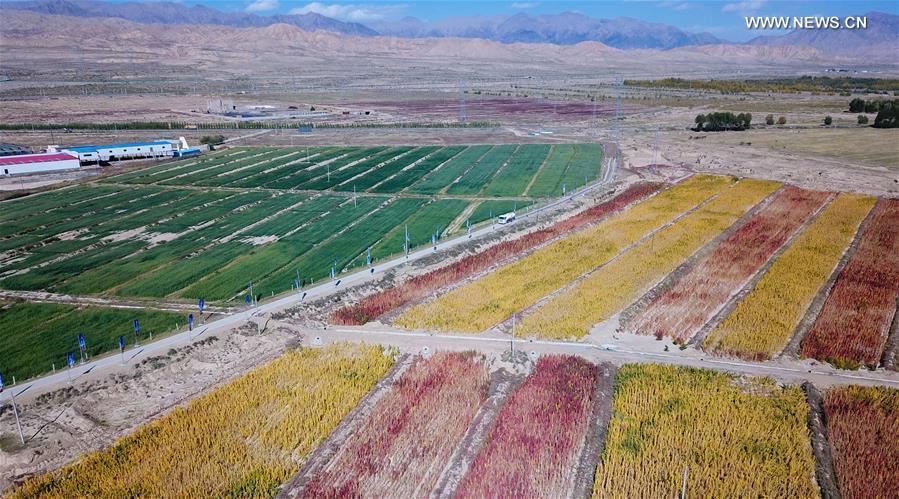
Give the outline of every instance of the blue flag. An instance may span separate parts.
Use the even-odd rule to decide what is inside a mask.
[[[135,333],[139,333],[140,331],[140,326],[139,321],[138,319],[134,319],[134,321],[133,321]]]
[[[79,349],[84,350],[86,346],[86,342],[84,333],[80,333],[78,337]]]
[[[562,187],[563,195],[566,193],[566,185],[564,182]]]
[[[124,352],[125,348],[125,340],[124,336],[119,335],[119,347],[121,352]]]
[[[202,313],[204,309],[205,305],[205,299],[203,298],[199,298],[198,302],[198,306],[200,313]]]
[[[371,253],[371,246],[369,246],[367,251],[366,264],[367,265],[371,265],[372,260]]]
[[[248,306],[250,302],[250,297],[248,293],[246,296],[245,294],[245,302]]]
[[[74,366],[75,364],[75,358],[73,352],[68,352],[68,364],[70,368]]]
[[[1,394],[4,388],[2,377],[2,373],[0,373],[0,392]]]
[[[332,266],[330,270],[330,276],[333,280],[335,277],[335,268]]]
[[[192,313],[188,315],[188,320],[189,330],[192,330],[194,322],[194,317]]]

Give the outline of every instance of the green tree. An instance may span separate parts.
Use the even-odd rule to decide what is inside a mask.
[[[859,112],[863,112],[865,108],[865,101],[860,98],[855,98],[850,101],[849,107],[849,111],[855,113]]]
[[[778,126],[779,125],[783,125],[787,123],[787,121],[785,117],[784,116],[780,116],[777,121]]]
[[[209,135],[203,136],[200,140],[200,144],[215,145],[220,144],[224,142],[225,138],[223,135]]]
[[[697,126],[696,127],[697,130],[702,130],[703,126],[706,121],[706,116],[702,114],[700,114],[695,117],[694,121]]]
[[[830,117],[829,115],[824,118],[824,125],[829,126],[831,125],[833,121],[831,115]]]
[[[774,125],[775,121],[773,116],[772,114],[768,114],[765,119],[766,125]]]
[[[867,116],[863,115],[858,115],[857,120],[858,124],[860,125],[864,125],[868,124],[869,120]]]

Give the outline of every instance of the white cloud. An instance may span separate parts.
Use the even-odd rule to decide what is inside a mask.
[[[279,0],[256,0],[247,6],[245,10],[248,12],[253,12],[266,11],[273,10],[279,7]]]
[[[346,21],[362,22],[367,21],[379,20],[398,13],[405,9],[407,5],[393,4],[395,5],[385,4],[357,5],[351,4],[326,4],[318,2],[312,2],[304,6],[292,9],[290,14],[299,14],[316,13],[329,17]]]
[[[739,12],[745,14],[749,14],[754,13],[762,7],[766,2],[766,0],[744,0],[744,1],[725,4],[722,9],[723,12]]]
[[[511,5],[512,8],[517,9],[530,9],[539,6],[539,2],[513,2]]]
[[[666,8],[678,11],[685,11],[701,7],[701,4],[692,2],[672,1],[664,1],[657,4],[659,7]]]

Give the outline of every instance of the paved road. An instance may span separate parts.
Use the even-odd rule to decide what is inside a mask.
[[[640,351],[613,345],[600,345],[584,342],[566,342],[520,339],[515,339],[514,344],[516,349],[527,352],[548,353],[568,353],[616,363],[658,363],[714,369],[755,376],[770,376],[783,381],[794,382],[811,381],[817,386],[828,386],[836,384],[858,384],[887,386],[899,388],[899,373],[883,371],[842,371],[823,364],[811,368],[800,362],[750,362],[705,356],[693,350],[680,354],[678,350],[669,353]],[[363,326],[359,327],[332,327],[323,331],[309,329],[302,331],[312,338],[319,336],[323,342],[348,341],[364,341],[382,344],[398,344],[405,347],[439,349],[472,349],[498,351],[511,350],[513,341],[510,337],[479,335],[428,333]]]
[[[139,357],[166,351],[170,348],[183,345],[196,338],[225,332],[256,316],[283,310],[306,300],[312,300],[333,294],[347,287],[378,279],[386,272],[392,269],[435,254],[433,248],[429,246],[410,253],[407,257],[401,257],[379,263],[371,269],[365,269],[348,274],[339,276],[338,280],[325,282],[312,287],[282,296],[236,312],[199,327],[192,331],[184,331],[148,342],[138,347],[130,347],[121,355],[110,355],[77,365],[70,370],[62,369],[53,374],[47,375],[16,385],[15,390],[16,397],[32,389],[40,391],[78,378],[95,370],[105,367],[121,365],[123,361],[130,362]],[[605,175],[602,180],[529,212],[529,216],[555,209],[577,197],[607,186],[608,182]],[[471,236],[472,240],[500,231],[515,228],[515,222],[507,226],[488,226],[472,231]],[[438,244],[438,252],[468,243],[470,238],[466,235],[446,240]]]

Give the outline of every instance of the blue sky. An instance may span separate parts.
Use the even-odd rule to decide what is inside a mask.
[[[399,0],[371,1],[363,0],[310,2],[291,0],[180,0],[186,3],[202,3],[227,11],[248,11],[260,14],[316,12],[346,21],[369,23],[409,16],[434,21],[450,16],[481,15],[510,15],[520,12],[535,14],[549,14],[573,11],[600,18],[632,17],[647,21],[667,23],[692,32],[706,31],[727,40],[744,41],[764,33],[746,30],[743,16],[752,15],[779,16],[840,16],[861,15],[874,10],[896,14],[899,9],[897,1],[873,1],[859,0],[829,1],[723,0],[717,1],[659,0],[583,1],[544,1],[530,0],[498,1],[411,1]]]

